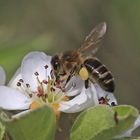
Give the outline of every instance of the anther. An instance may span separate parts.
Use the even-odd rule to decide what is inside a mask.
[[[50,90],[52,91],[50,92],[55,92],[55,90],[52,86]]]
[[[113,102],[112,101],[111,106],[116,106],[115,102]]]
[[[28,84],[26,84],[26,87],[29,88],[31,86]]]
[[[44,66],[46,70],[48,67],[48,65],[47,65]]]
[[[48,81],[46,80],[41,81],[45,84],[48,84]]]
[[[21,86],[21,83],[19,82],[17,82],[17,86]]]
[[[37,76],[40,74],[37,72],[34,73],[36,77]]]
[[[31,99],[33,95],[31,94],[29,94],[29,95]]]
[[[19,82],[23,83],[24,82],[23,79],[19,79]]]
[[[107,103],[105,98],[104,97],[100,97],[102,98],[99,98],[99,104],[106,104]]]

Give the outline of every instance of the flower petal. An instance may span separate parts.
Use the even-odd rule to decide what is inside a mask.
[[[13,88],[17,88],[17,83],[21,78],[22,80],[21,72],[21,68],[18,68],[16,72],[8,84],[8,86]]]
[[[73,113],[78,112],[90,107],[98,104],[98,100],[95,87],[94,88],[93,84],[90,85],[92,86],[87,89],[84,88],[86,87],[83,87],[81,93],[71,100],[66,102],[65,100],[65,102],[61,102],[60,105],[60,106],[59,110],[63,112],[69,113]]]
[[[86,102],[87,100],[87,95],[85,94],[85,90],[83,87],[81,94],[72,99],[73,100],[68,101],[64,101],[60,103],[60,107],[59,110],[63,112],[69,113],[72,112],[77,112],[75,111],[80,109],[80,105]]]
[[[6,81],[6,75],[4,70],[3,67],[0,66],[0,85],[4,85]]]
[[[94,84],[96,89],[98,98],[105,97],[106,95],[109,100],[108,104],[109,103],[110,105],[113,101],[117,106],[117,101],[113,93],[108,92],[102,89],[98,84]]]
[[[140,126],[140,115],[139,115],[134,124],[132,128],[131,128],[125,132],[124,132],[121,134],[114,137],[115,138],[129,137],[132,136],[132,132],[137,128]]]
[[[81,91],[84,86],[84,81],[82,80],[78,77],[74,77],[76,76],[72,77],[66,88],[66,92],[67,96],[74,96],[80,93]]]
[[[26,96],[20,92],[14,89],[4,86],[0,86],[0,106],[2,109],[11,110],[21,110],[29,108],[30,103],[31,105],[31,100]]]
[[[30,113],[31,110],[25,110],[27,111],[23,111],[19,113],[17,113],[17,114],[12,116],[12,119],[21,117],[29,113]]]
[[[39,76],[38,77],[40,81],[41,81],[46,79],[47,81],[48,76],[50,76],[51,67],[50,60],[51,62],[51,57],[46,55],[45,53],[41,52],[32,52],[28,54],[24,57],[24,58],[22,62],[21,69],[22,77],[24,81],[24,82],[28,83],[33,91],[36,91],[38,84],[35,74],[35,72],[38,72]],[[47,71],[44,66],[46,66],[47,64],[48,66]]]

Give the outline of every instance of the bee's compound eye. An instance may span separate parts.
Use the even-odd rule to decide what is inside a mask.
[[[53,66],[56,71],[60,66],[60,63],[59,62],[55,62]]]
[[[51,61],[52,67],[53,65],[54,70],[57,70],[60,66],[60,64],[58,56],[54,56]]]

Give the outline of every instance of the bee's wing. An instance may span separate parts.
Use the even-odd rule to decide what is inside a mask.
[[[103,22],[99,24],[94,28],[93,28],[89,35],[85,38],[84,42],[80,48],[77,50],[80,52],[82,52],[88,49],[98,43],[102,37],[103,37],[106,32],[106,24],[107,23]],[[96,47],[95,48],[96,50]]]

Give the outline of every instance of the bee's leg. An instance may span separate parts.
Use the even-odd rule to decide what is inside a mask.
[[[70,72],[70,73],[68,77],[64,86],[65,87],[70,80],[74,75],[75,69],[76,71],[76,65]]]
[[[67,79],[65,85],[66,86],[68,82],[69,82],[72,77],[72,75],[70,74]]]
[[[58,82],[60,78],[61,77],[57,75],[56,78],[56,82]]]
[[[85,88],[87,89],[89,86],[89,79],[85,80]]]

